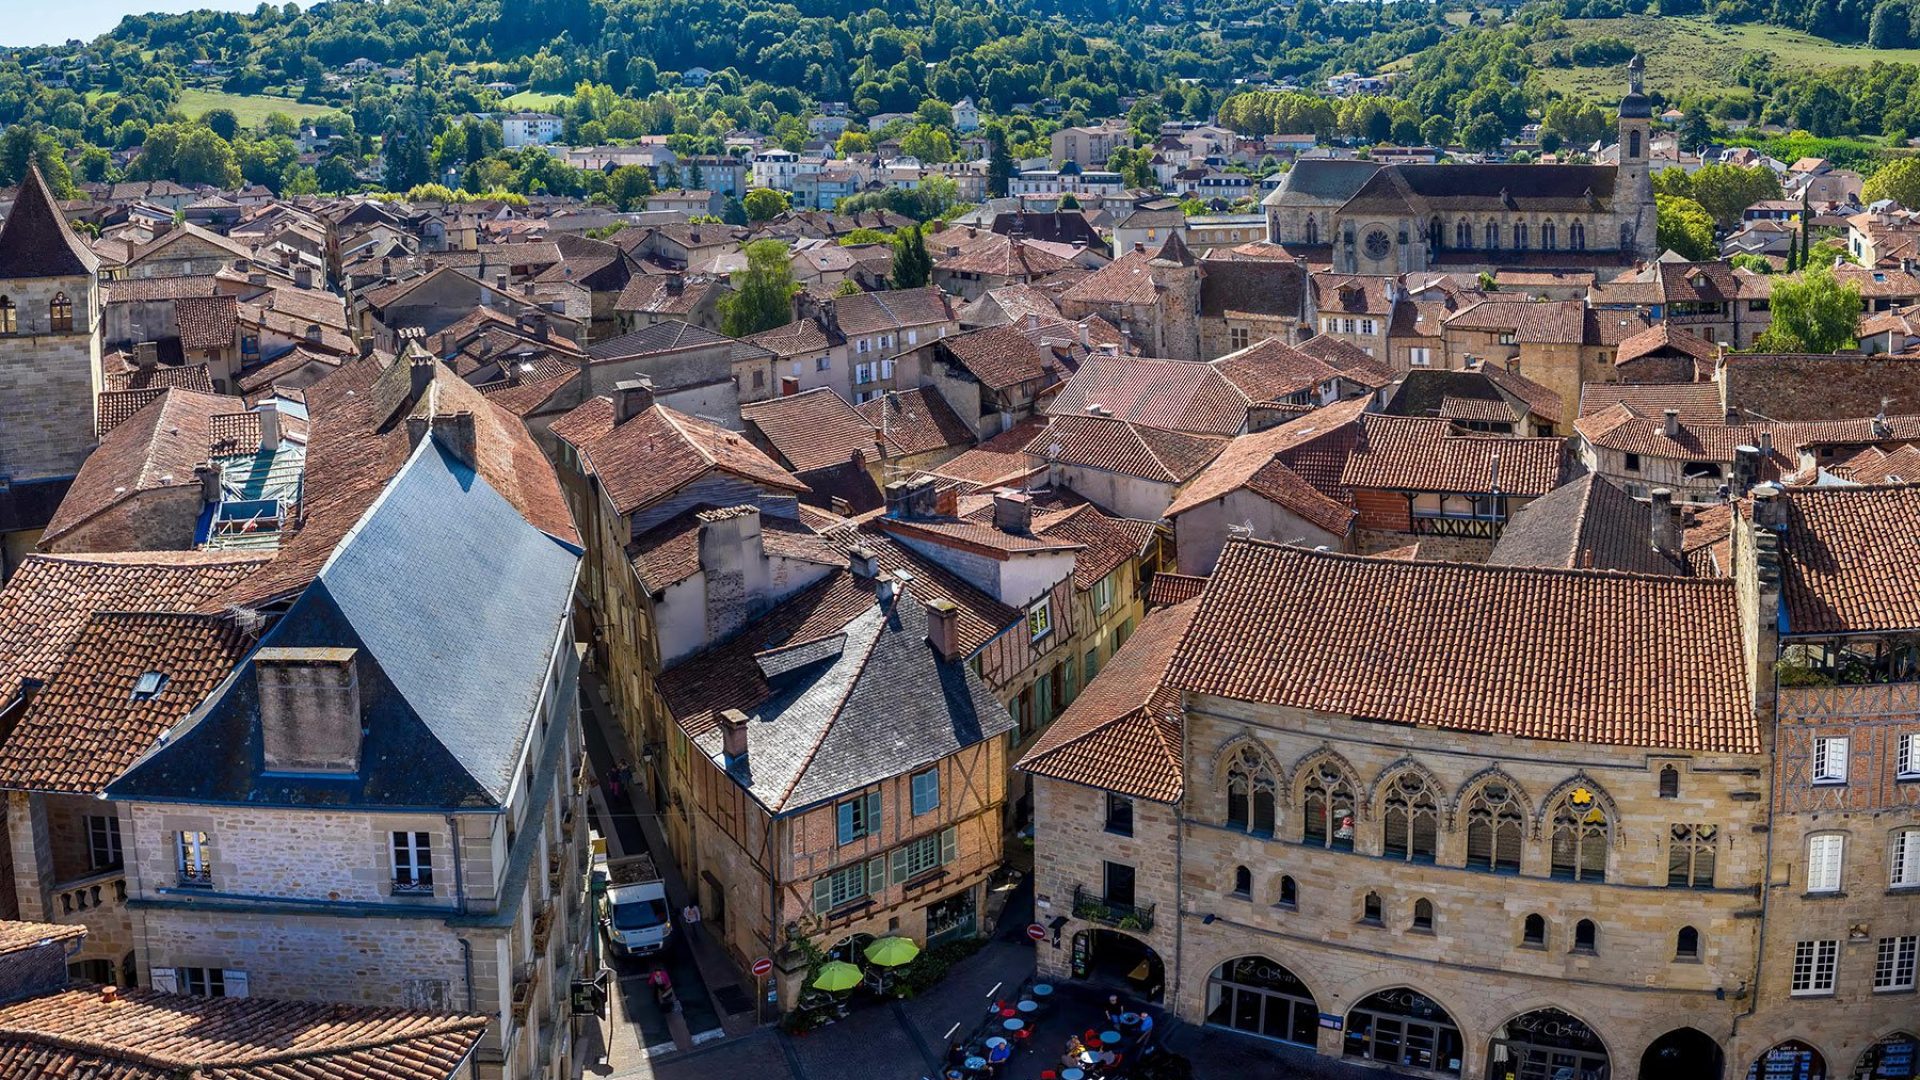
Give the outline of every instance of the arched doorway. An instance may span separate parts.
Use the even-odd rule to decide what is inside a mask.
[[[1207,1023],[1285,1042],[1312,1046],[1316,1042],[1319,1011],[1310,989],[1288,968],[1263,956],[1247,956],[1224,962],[1213,971],[1207,987]]]
[[[1448,1013],[1433,1000],[1414,990],[1402,987],[1375,993],[1357,1003],[1346,1016],[1343,1052],[1345,1056],[1457,1076],[1461,1073],[1464,1044],[1462,1035]]]
[[[1724,1069],[1724,1055],[1716,1041],[1704,1033],[1692,1028],[1681,1028],[1666,1033],[1652,1043],[1642,1055],[1640,1067],[1640,1080],[1720,1080]]]
[[[827,953],[829,960],[851,963],[862,967],[865,962],[865,950],[876,938],[872,933],[856,933],[840,940]]]
[[[1156,952],[1143,941],[1122,932],[1104,929],[1089,929],[1077,933],[1073,939],[1072,970],[1075,979],[1124,989],[1129,993],[1153,1002],[1161,1001],[1165,982],[1164,964]]]
[[[1815,1048],[1801,1040],[1788,1040],[1776,1045],[1761,1055],[1750,1067],[1746,1080],[1826,1080],[1827,1070],[1823,1055]]]
[[[1906,1032],[1896,1032],[1880,1039],[1862,1053],[1853,1074],[1854,1080],[1913,1080],[1920,1075],[1920,1039]]]
[[[1496,1031],[1489,1044],[1488,1080],[1606,1080],[1610,1075],[1610,1060],[1603,1041],[1586,1023],[1559,1009],[1548,1008],[1517,1015]]]

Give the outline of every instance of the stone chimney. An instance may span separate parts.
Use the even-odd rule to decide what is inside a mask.
[[[1729,493],[1732,498],[1744,497],[1759,480],[1761,465],[1761,455],[1758,447],[1743,444],[1735,448],[1733,463],[1729,486]]]
[[[749,763],[748,732],[749,716],[737,708],[729,708],[722,711],[719,717],[719,725],[722,733],[723,767],[728,769],[745,768]]]
[[[263,453],[271,453],[277,450],[281,441],[281,417],[276,405],[270,403],[256,411],[259,428],[259,451]]]
[[[158,343],[151,341],[138,343],[134,348],[134,361],[137,369],[143,371],[153,371],[158,365]]]
[[[1651,491],[1651,542],[1655,550],[1673,560],[1680,562],[1683,558],[1683,534],[1680,510],[1674,503],[1672,490],[1662,487]]]
[[[898,480],[887,483],[884,490],[885,516],[889,518],[905,518],[911,516],[908,498],[908,486],[905,481]]]
[[[537,306],[529,308],[520,318],[521,324],[531,336],[543,339],[547,336],[548,320],[547,311]]]
[[[644,375],[620,381],[615,384],[613,395],[615,426],[622,424],[651,407],[655,402],[652,380]]]
[[[292,274],[293,280],[296,287],[300,289],[311,289],[315,286],[312,268],[304,264],[294,267]]]
[[[864,546],[855,546],[848,553],[850,571],[856,576],[865,579],[872,579],[878,577],[878,565],[877,558],[872,550]]]
[[[705,581],[706,642],[711,645],[730,637],[755,613],[752,577],[762,562],[760,511],[756,505],[743,505],[699,512],[698,557]]]
[[[1032,521],[1032,498],[1023,492],[1002,490],[993,495],[993,521],[995,528],[1010,534],[1027,535],[1031,533]]]
[[[208,505],[218,504],[223,499],[222,471],[219,465],[211,462],[201,462],[194,467],[194,476],[200,486],[202,502]]]
[[[471,469],[477,467],[477,445],[474,413],[463,410],[449,413],[437,413],[431,417],[430,426],[434,437],[449,454]]]
[[[917,517],[933,517],[937,515],[938,497],[934,479],[929,476],[921,476],[907,482],[907,495],[911,515]]]
[[[664,284],[666,293],[675,296],[681,295],[684,291],[685,283],[683,277],[677,274],[668,275]]]
[[[1668,439],[1678,439],[1680,431],[1679,413],[1677,409],[1669,408],[1663,411],[1664,421],[1664,433]]]
[[[955,660],[958,648],[957,637],[958,607],[952,600],[942,597],[926,603],[927,639],[942,660]]]
[[[496,273],[494,280],[494,291],[501,297],[507,296],[508,292],[508,275],[504,270]]]
[[[362,722],[356,663],[357,649],[337,647],[265,647],[256,651],[252,664],[257,687],[263,761],[267,772],[353,774],[359,772]]]
[[[409,364],[410,390],[410,397],[417,401],[425,393],[434,381],[436,361],[423,349],[418,347],[417,343],[406,352],[406,359]]]

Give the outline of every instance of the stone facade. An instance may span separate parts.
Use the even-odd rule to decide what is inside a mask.
[[[100,313],[97,284],[91,276],[0,280],[0,301],[12,305],[14,332],[0,336],[0,476],[14,481],[73,476],[96,444],[93,401],[101,383]],[[71,305],[71,329],[55,329],[51,313],[58,298]]]

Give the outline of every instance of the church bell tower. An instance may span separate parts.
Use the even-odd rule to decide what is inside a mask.
[[[1620,248],[1636,258],[1650,259],[1657,256],[1657,218],[1650,173],[1651,103],[1644,93],[1644,59],[1637,53],[1628,63],[1628,91],[1621,101],[1618,114],[1619,134],[1616,187],[1614,202],[1620,224]]]

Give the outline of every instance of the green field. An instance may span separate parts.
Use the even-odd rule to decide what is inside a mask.
[[[507,109],[537,111],[550,109],[569,99],[570,95],[555,93],[548,93],[526,90],[502,99],[502,107]]]
[[[298,119],[317,117],[339,111],[332,107],[308,104],[284,98],[267,95],[239,95],[191,88],[181,90],[178,106],[191,120],[213,109],[225,108],[233,111],[244,128],[260,126],[270,112],[281,112]]]
[[[1876,61],[1920,64],[1920,49],[1874,49],[1840,44],[1794,30],[1758,24],[1721,25],[1699,17],[1630,16],[1614,19],[1565,21],[1574,41],[1613,36],[1634,43],[1647,58],[1647,88],[1670,95],[1689,89],[1733,90],[1727,74],[1749,53],[1769,54],[1773,67],[1809,70],[1865,66]],[[1624,72],[1621,66],[1560,68],[1543,65],[1538,69],[1551,89],[1605,100],[1617,98],[1623,90]],[[1563,39],[1534,46],[1539,57],[1568,43]]]

